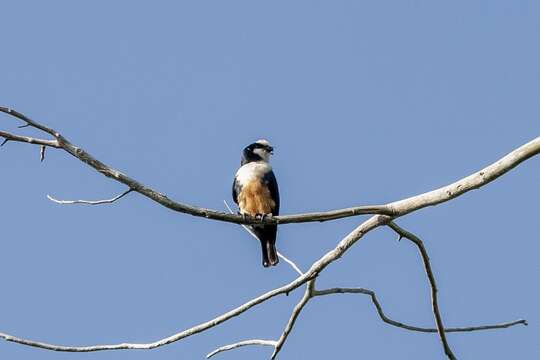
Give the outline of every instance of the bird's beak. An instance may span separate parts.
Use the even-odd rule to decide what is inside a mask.
[[[272,147],[269,148],[269,153],[273,155],[274,153],[274,148]]]

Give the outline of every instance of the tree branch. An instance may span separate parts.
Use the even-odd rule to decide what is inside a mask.
[[[128,190],[117,196],[113,198],[109,199],[93,201],[85,200],[59,200],[54,198],[50,195],[47,195],[47,198],[52,201],[56,203],[64,205],[67,204],[80,204],[95,205],[108,204],[113,203],[133,191],[132,189],[128,189]]]
[[[250,340],[246,340],[235,343],[228,345],[223,346],[209,353],[206,357],[207,359],[221,352],[232,350],[241,347],[250,345],[254,345],[271,346],[275,347],[276,343],[276,341],[272,340],[252,339]]]
[[[390,325],[412,331],[428,333],[438,333],[438,328],[428,328],[413,326],[396,321],[386,316],[378,300],[374,291],[363,288],[330,288],[332,289],[318,290],[314,290],[313,297],[335,294],[361,294],[370,296],[378,314],[382,321]],[[521,324],[526,326],[528,325],[527,321],[523,319],[498,324],[477,326],[445,328],[445,332],[470,332],[487,330],[500,329],[506,328]]]
[[[432,308],[438,331],[439,336],[443,346],[445,353],[450,360],[455,360],[456,358],[451,349],[448,343],[438,304],[436,281],[432,270],[428,254],[422,241],[417,236],[393,223],[391,220],[387,225],[398,234],[401,238],[405,238],[411,241],[417,246],[422,259],[427,276],[430,284],[431,292]]]
[[[98,160],[81,148],[73,144],[66,138],[56,131],[34,121],[21,113],[6,107],[0,107],[0,111],[24,121],[26,125],[30,126],[54,136],[56,140],[46,140],[29,138],[4,132],[0,132],[0,137],[7,139],[60,148],[96,170],[102,174],[127,186],[135,191],[172,210],[199,217],[240,224],[280,224],[325,221],[347,217],[368,214],[391,214],[390,210],[384,205],[360,206],[324,212],[319,212],[271,217],[260,219],[253,217],[245,217],[235,214],[230,214],[177,202],[170,199],[165,195],[150,188],[130,177]]]
[[[220,352],[234,349],[246,345],[266,345],[273,346],[274,350],[271,356],[272,360],[277,356],[293,328],[297,318],[304,307],[313,296],[314,292],[315,279],[314,279],[307,282],[305,291],[303,296],[294,308],[283,332],[279,339],[277,341],[271,340],[258,340],[260,339],[242,341],[221,347],[208,354],[207,357],[208,358]]]
[[[287,294],[314,278],[331,263],[338,259],[357,241],[370,231],[380,226],[385,225],[392,218],[382,215],[375,215],[365,221],[339,242],[337,246],[311,265],[309,270],[294,280],[285,285],[267,292],[253,299],[234,309],[215,318],[180,332],[156,341],[148,343],[123,343],[108,345],[76,346],[68,346],[58,345],[30,340],[13,336],[8,334],[0,333],[0,337],[8,341],[49,350],[69,352],[91,352],[109,350],[134,349],[152,349],[164,346],[207,330],[243,313],[253,307],[281,294]]]
[[[79,346],[64,346],[38,342],[0,333],[0,337],[8,341],[50,350],[78,352],[125,349],[151,349],[163,346],[209,329],[243,313],[251,308],[280,294],[287,294],[302,285],[312,280],[330,264],[339,259],[352,246],[367,233],[380,226],[387,225],[394,219],[428,206],[436,205],[455,198],[471,190],[479,188],[494,180],[529,158],[540,153],[540,136],[511,152],[496,162],[477,172],[451,184],[425,193],[384,205],[362,206],[324,212],[268,217],[263,220],[234,214],[229,214],[176,202],[94,158],[83,149],[72,144],[64,137],[57,132],[34,121],[14,110],[0,106],[0,111],[24,121],[26,126],[33,127],[53,136],[55,140],[34,139],[2,132],[0,136],[7,140],[19,141],[62,149],[106,176],[128,186],[130,190],[135,191],[172,210],[200,217],[239,224],[282,224],[332,220],[347,217],[368,214],[375,214],[362,223],[338,243],[337,246],[312,264],[309,270],[287,284],[269,291],[218,317],[162,339],[149,343],[122,343],[110,345]],[[305,304],[298,303],[286,328],[292,327],[298,315],[294,316],[297,307],[299,313]],[[445,334],[441,321],[437,321],[439,333]],[[425,266],[429,265],[426,254],[419,248],[423,257]],[[434,279],[432,283],[432,289],[436,289]],[[516,323],[526,323],[520,320]],[[322,295],[324,290],[318,293]]]
[[[107,345],[77,346],[66,346],[34,341],[27,339],[17,337],[4,333],[0,333],[0,337],[8,341],[49,350],[69,352],[91,352],[107,350],[134,349],[152,349],[164,346],[209,329],[243,313],[253,307],[281,294],[287,294],[316,277],[323,269],[342,255],[352,244],[366,233],[375,228],[384,224],[388,221],[387,217],[380,215],[376,215],[365,221],[342,240],[335,249],[329,252],[313,264],[307,272],[285,285],[267,292],[215,318],[172,335],[150,343],[122,343]]]
[[[0,111],[24,121],[30,126],[43,131],[55,137],[57,141],[41,140],[39,144],[63,149],[70,154],[93,168],[102,174],[126,185],[130,188],[172,210],[199,217],[240,224],[285,224],[334,220],[347,217],[370,214],[378,214],[398,217],[427,206],[432,206],[455,198],[469,191],[480,187],[494,180],[524,161],[540,152],[540,137],[536,138],[505,156],[493,164],[469,176],[441,188],[402,200],[384,205],[361,206],[329,211],[290,215],[284,215],[260,219],[252,217],[245,217],[235,214],[229,214],[173,201],[165,195],[154,190],[131,178],[117,170],[106,165],[93,157],[81,148],[72,144],[64,137],[57,132],[30,119],[17,111],[4,107],[0,107]],[[0,137],[23,137],[2,132]]]
[[[387,324],[407,330],[426,333],[438,333],[438,328],[428,328],[413,326],[396,321],[386,316],[378,300],[374,291],[363,288],[334,288],[319,290],[315,290],[315,280],[311,280],[307,282],[306,289],[303,296],[293,310],[286,326],[280,338],[276,341],[255,339],[242,341],[228,345],[223,346],[211,352],[206,356],[209,358],[221,352],[235,349],[242,346],[251,345],[257,345],[274,346],[274,351],[270,359],[275,359],[291,331],[300,313],[310,300],[315,297],[336,294],[356,294],[369,295],[381,320]],[[444,332],[469,332],[507,328],[521,324],[527,326],[527,321],[523,319],[497,324],[484,325],[478,326],[446,328]]]
[[[307,303],[312,298],[315,284],[315,279],[314,279],[307,282],[305,291],[303,296],[294,308],[284,330],[282,334],[275,345],[274,353],[271,355],[271,359],[274,360],[284,344],[293,328],[296,320]]]
[[[17,135],[8,133],[0,130],[0,137],[4,138],[4,140],[0,146],[5,145],[8,141],[12,141],[21,142],[37,145],[52,147],[56,148],[60,148],[60,146],[56,140],[49,140],[30,137]]]

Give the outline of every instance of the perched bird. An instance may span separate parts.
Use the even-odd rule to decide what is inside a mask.
[[[259,140],[244,148],[242,153],[241,166],[235,176],[232,188],[233,199],[238,206],[241,214],[264,218],[266,215],[279,215],[279,209],[280,205],[278,185],[275,176],[269,163],[270,155],[273,154],[273,148],[267,140]],[[277,231],[277,225],[251,225],[249,227],[259,240],[262,247],[262,262],[264,267],[276,265],[279,261],[275,246]]]

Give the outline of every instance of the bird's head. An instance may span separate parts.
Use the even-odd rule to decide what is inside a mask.
[[[267,140],[261,139],[251,144],[244,148],[243,152],[242,161],[242,165],[249,162],[258,161],[262,161],[269,162],[270,157],[273,153],[273,148]]]

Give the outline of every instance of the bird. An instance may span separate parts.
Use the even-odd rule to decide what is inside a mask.
[[[279,191],[277,181],[272,168],[269,162],[274,149],[266,139],[260,139],[245,147],[242,152],[241,165],[235,175],[232,188],[232,194],[234,202],[238,205],[239,213],[245,217],[246,215],[257,217],[263,219],[267,216],[275,216],[279,215],[280,203]],[[277,225],[260,225],[256,224],[248,227],[259,240],[261,244],[262,252],[262,264],[264,267],[275,266],[279,261],[275,245],[277,234]]]

